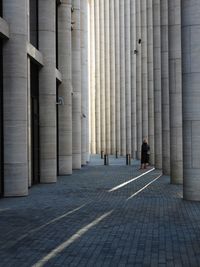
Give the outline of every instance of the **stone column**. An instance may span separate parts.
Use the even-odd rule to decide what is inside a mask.
[[[125,3],[124,9],[125,13],[125,85],[126,103],[125,102],[126,109],[126,153],[127,155],[131,155],[131,55],[130,36],[130,0],[125,0],[124,5]]]
[[[87,4],[87,0],[82,0],[81,3],[81,71],[82,91],[81,89],[82,97],[82,106],[81,127],[81,165],[85,165],[87,161],[87,157],[86,153],[87,149],[87,102],[88,80],[88,60],[87,56],[88,56],[87,52],[87,48],[88,42],[87,41],[88,35],[87,37],[88,17]]]
[[[141,155],[142,134],[142,100],[141,89],[142,91],[141,82],[141,3],[140,1],[136,1],[136,39],[137,43],[136,50],[136,102],[137,122],[137,158],[140,159]]]
[[[59,106],[59,159],[59,174],[61,175],[72,174],[72,87],[71,82],[72,84],[71,61],[71,0],[64,0],[58,7],[58,66],[60,71],[62,75],[62,82],[59,88],[59,96],[63,97],[64,103]]]
[[[154,110],[155,136],[155,167],[159,169],[162,169],[162,120],[161,89],[161,31],[160,10],[160,0],[153,0],[153,23],[154,27],[153,38],[154,51],[153,49],[154,55]]]
[[[12,0],[3,0],[3,9],[4,19],[9,23],[10,31],[10,40],[4,43],[3,50],[3,56],[4,73],[3,82],[4,94],[3,98],[4,104],[4,177],[4,196],[24,196],[28,194],[28,156],[27,149],[28,145],[27,140],[28,140],[27,131],[27,79],[27,55],[26,51],[27,33],[27,9],[26,0],[22,0],[21,5]]]
[[[125,30],[125,26],[124,7],[124,0],[120,0],[119,5],[120,10],[119,14],[120,18],[120,112],[121,138],[121,155],[125,156],[126,154],[126,104],[125,85]]]
[[[188,1],[184,0],[182,2],[182,41],[183,47],[182,54],[183,66],[183,112],[183,197],[187,200],[200,201],[200,127],[200,110],[199,106],[200,100],[200,90],[199,86],[200,82],[200,55],[199,51],[200,37],[200,18],[199,14],[200,6],[200,2],[193,0]]]
[[[141,50],[142,56],[142,135],[143,139],[148,137],[148,82],[147,63],[147,1],[149,0],[141,0],[141,46],[142,52]]]
[[[116,152],[116,122],[115,103],[115,21],[114,14],[114,0],[110,0],[110,45],[110,108],[111,132],[110,131],[111,138],[111,154],[115,154]]]
[[[40,121],[40,181],[43,183],[47,183],[56,182],[57,178],[57,141],[56,134],[57,136],[56,121],[56,77],[55,73],[56,63],[56,55],[55,32],[55,0],[45,1],[39,1],[39,49],[43,55],[44,63],[44,67],[40,70],[39,75],[39,99]],[[48,16],[44,16],[44,14],[48,14]]]
[[[104,0],[101,0],[100,3],[100,94],[101,108],[100,106],[101,114],[101,152],[105,153],[105,46],[104,48],[105,44],[104,23]]]
[[[171,175],[171,183],[176,184],[181,184],[183,181],[183,172],[182,137],[182,75],[182,71],[181,38],[181,0],[168,0],[169,8],[169,79],[170,101],[170,137]]]
[[[96,74],[95,65],[95,28],[94,9],[94,0],[90,1],[90,138],[91,136],[90,150],[91,154],[95,154],[96,152],[96,135],[95,130],[96,130],[95,111],[95,72]]]
[[[136,56],[135,51],[137,46],[136,33],[136,1],[134,0],[132,1],[130,1],[130,20],[131,26],[130,30],[131,36],[131,123],[132,127],[131,132],[131,137],[132,153],[131,153],[134,160],[136,157],[137,146],[136,119]]]
[[[154,165],[155,163],[154,142],[154,78],[153,71],[154,73],[153,53],[153,4],[152,0],[148,0],[147,3],[147,42],[148,70],[148,123],[148,131],[149,135],[148,136],[148,140],[150,147],[150,152],[151,150],[150,157],[150,164]]]
[[[73,13],[72,14],[73,27],[72,36],[72,85],[73,89],[72,104],[72,168],[75,169],[80,169],[81,167],[81,43],[80,20],[80,0],[72,0],[72,5],[74,9]]]
[[[109,12],[110,10],[109,5],[110,7],[109,1],[105,0],[104,1],[104,6],[105,22],[104,26],[105,30],[105,110],[106,130],[106,153],[108,156],[111,152],[111,134],[110,136],[111,130],[111,125],[110,108],[110,37],[109,18]]]
[[[101,101],[100,96],[100,31],[99,4],[99,0],[94,0],[94,5],[95,5],[94,9],[95,29],[95,73],[95,107],[96,127],[96,153],[99,154],[101,153],[101,126],[100,115],[101,117],[100,105]]]
[[[114,9],[115,15],[115,86],[116,94],[115,92],[116,98],[115,103],[116,123],[116,154],[117,156],[120,152],[121,154],[121,140],[120,121],[120,38],[119,11],[119,0],[115,0],[115,5]]]
[[[168,1],[162,0],[161,1],[161,65],[161,75],[162,97],[162,150],[163,148],[162,156],[162,160],[163,164],[162,168],[163,170],[163,174],[168,175],[170,175],[170,128],[169,107],[169,60],[168,39]]]

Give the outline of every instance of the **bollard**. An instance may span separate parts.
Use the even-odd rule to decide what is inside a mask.
[[[131,158],[130,154],[127,154],[126,157],[126,165],[131,165]]]
[[[106,153],[104,156],[104,165],[109,165],[109,157]]]
[[[118,151],[116,151],[116,158],[118,158]]]

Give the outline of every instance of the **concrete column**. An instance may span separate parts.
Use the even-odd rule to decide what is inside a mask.
[[[182,51],[183,67],[183,135],[183,195],[184,199],[189,200],[200,201],[200,127],[200,110],[199,106],[200,100],[200,91],[199,87],[200,81],[200,55],[199,51],[200,37],[200,18],[199,14],[200,8],[200,2],[193,0],[188,1],[184,0],[182,2],[182,39],[183,49]]]
[[[96,132],[95,108],[95,72],[96,74],[95,65],[95,27],[94,0],[90,1],[90,124],[91,138],[91,142],[90,146],[91,154],[95,154],[96,152],[96,135],[95,130]]]
[[[58,6],[58,66],[60,71],[62,75],[62,82],[60,86],[58,91],[59,96],[63,97],[64,103],[59,106],[59,159],[59,174],[61,175],[72,174],[72,86],[71,57],[71,0],[62,1],[62,4]]]
[[[72,168],[75,169],[80,169],[81,167],[81,39],[80,16],[80,0],[72,0],[72,5],[74,9],[73,13],[72,14],[72,20],[74,23],[72,34],[72,85],[73,89],[72,104]]]
[[[125,4],[124,8],[125,20],[125,85],[126,103],[125,102],[126,109],[126,153],[127,155],[131,155],[131,107],[131,55],[130,36],[130,0],[127,0],[123,3]]]
[[[115,30],[114,5],[114,0],[110,0],[109,2],[110,2],[110,27],[110,108],[111,132],[110,131],[111,138],[111,154],[115,154],[116,152],[116,122],[115,103]]]
[[[99,8],[100,8],[100,98],[101,104],[100,108],[101,114],[101,151],[103,151],[105,153],[105,129],[105,46],[105,40],[104,17],[104,2],[105,1],[101,0]]]
[[[86,150],[87,152],[87,119],[86,121],[87,115],[86,116],[87,111],[87,101],[88,81],[88,60],[87,55],[88,57],[87,48],[88,43],[87,38],[88,38],[87,34],[88,20],[87,0],[83,0],[82,2],[81,0],[81,71],[82,91],[82,106],[81,127],[81,163],[82,165],[86,165],[87,159]]]
[[[99,154],[101,153],[101,123],[100,118],[101,114],[100,105],[101,100],[100,97],[100,31],[99,4],[99,0],[94,0],[94,7],[95,31],[95,77],[95,114],[96,120],[95,118],[96,124],[96,153]]]
[[[130,1],[130,23],[131,29],[130,27],[131,39],[131,126],[132,124],[131,134],[132,156],[135,160],[136,157],[137,145],[136,116],[136,56],[135,51],[137,46],[136,33],[136,1],[134,0],[132,1]]]
[[[105,30],[105,111],[106,131],[106,154],[110,154],[111,152],[111,125],[110,106],[110,28],[109,24],[110,8],[109,9],[110,4],[109,1],[105,0],[104,1],[104,10],[105,18],[104,16],[105,22],[104,26]]]
[[[124,7],[124,0],[120,0],[119,5],[120,13],[119,11],[120,21],[120,113],[121,139],[121,155],[125,156],[126,154],[126,102],[125,83],[125,26]]]
[[[161,76],[162,98],[162,150],[163,148],[162,156],[162,160],[163,164],[162,168],[165,175],[170,175],[170,129],[169,108],[169,64],[168,35],[168,1],[162,0],[161,1]]]
[[[169,79],[170,101],[170,144],[171,166],[171,183],[176,184],[181,184],[183,181],[183,169],[182,132],[182,74],[182,66],[181,43],[181,0],[168,0],[169,8]]]
[[[4,43],[3,50],[3,56],[4,74],[3,79],[4,97],[3,102],[4,100],[4,196],[24,196],[28,194],[28,156],[27,149],[28,145],[27,126],[27,61],[26,45],[27,39],[27,9],[26,0],[22,0],[21,5],[15,1],[9,0],[3,0],[3,9],[4,19],[9,23],[10,31],[10,40]]]
[[[153,38],[154,51],[153,49],[154,55],[154,109],[155,141],[155,167],[159,169],[162,169],[162,120],[161,89],[161,31],[160,10],[160,0],[153,0],[153,23],[154,27]]]
[[[136,1],[136,39],[137,43],[136,50],[136,93],[136,99],[137,125],[137,158],[140,159],[141,155],[142,134],[142,100],[141,89],[142,91],[141,82],[141,3],[140,1]]]
[[[115,99],[116,127],[116,155],[118,155],[121,151],[121,144],[120,139],[121,141],[120,126],[120,37],[119,18],[119,0],[115,0],[114,3],[115,24]]]
[[[55,32],[55,1],[51,0],[49,1],[39,1],[39,49],[43,55],[44,63],[44,67],[40,70],[39,77],[39,99],[40,121],[40,171],[41,169],[40,178],[41,183],[47,183],[56,182],[57,178],[57,140],[56,136],[57,132],[56,127],[56,77],[55,73],[56,63],[56,55]],[[44,14],[48,14],[48,16],[44,16]]]
[[[148,64],[148,123],[148,140],[150,147],[151,152],[150,155],[150,164],[154,165],[155,163],[154,142],[154,73],[153,75],[154,70],[154,66],[153,59],[154,59],[153,52],[153,4],[152,0],[148,0],[147,3],[147,52],[148,60],[147,58]]]
[[[143,139],[148,137],[148,82],[147,63],[147,1],[149,0],[141,0],[141,37],[142,61],[142,135]]]

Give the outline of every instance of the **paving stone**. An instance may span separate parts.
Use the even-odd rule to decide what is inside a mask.
[[[95,267],[100,266],[104,267],[127,266],[163,266],[172,267],[176,266],[191,267],[200,267],[200,203],[182,201],[182,186],[171,185],[168,176],[162,176],[152,184],[148,184],[161,174],[157,169],[111,192],[109,190],[144,173],[138,170],[139,162],[133,161],[131,166],[125,166],[125,159],[110,157],[110,166],[103,166],[103,162],[99,156],[93,156],[91,163],[80,171],[74,171],[72,176],[58,177],[58,184],[35,185],[29,191],[29,196],[25,198],[10,198],[0,199],[0,267],[22,267],[40,266],[49,267],[88,266]],[[43,265],[37,265],[43,260]]]

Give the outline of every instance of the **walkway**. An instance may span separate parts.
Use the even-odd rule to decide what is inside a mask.
[[[33,266],[38,267],[43,266],[47,267],[86,266],[96,267],[101,266],[132,266],[136,267],[143,266],[149,267],[164,266],[188,266],[195,267],[200,266],[200,203],[186,202],[182,200],[182,187],[169,185],[169,177],[161,176],[158,170],[151,170],[146,174],[138,170],[137,161],[131,166],[120,166],[126,159],[119,159],[120,164],[114,164],[117,160],[111,159],[113,165],[109,166],[100,165],[100,159],[94,156],[93,163],[79,171],[75,171],[72,176],[60,177],[57,184],[41,185],[34,186],[30,191],[30,195],[25,198],[0,199],[0,266],[7,267],[26,267]]]

